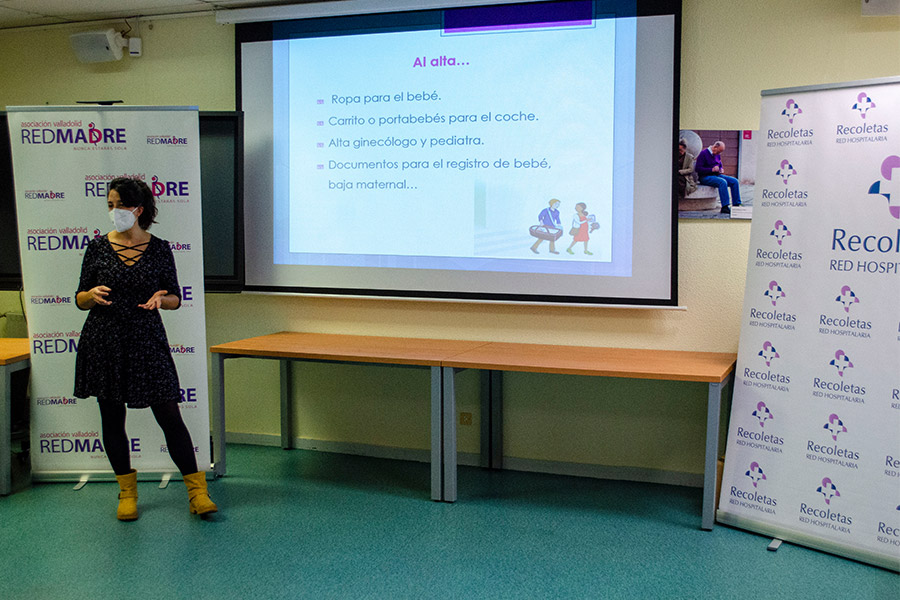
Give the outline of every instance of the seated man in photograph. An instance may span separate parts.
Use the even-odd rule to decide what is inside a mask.
[[[701,185],[705,185],[718,188],[722,213],[730,214],[731,210],[729,204],[740,207],[741,203],[738,179],[725,175],[720,155],[725,149],[725,144],[721,141],[716,141],[713,145],[701,151],[696,159],[695,168]],[[729,200],[729,189],[732,197]]]

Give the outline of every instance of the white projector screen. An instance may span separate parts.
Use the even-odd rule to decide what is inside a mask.
[[[677,304],[673,159],[677,98],[680,3],[652,2],[650,10],[629,2],[570,1],[533,3],[274,22],[238,26],[239,104],[245,115],[245,190],[246,286],[248,290],[491,301],[672,306]],[[531,232],[542,217],[555,227],[544,230],[559,239],[542,241]]]

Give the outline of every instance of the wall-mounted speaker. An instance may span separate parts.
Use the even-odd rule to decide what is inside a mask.
[[[123,49],[128,43],[121,34],[110,28],[102,31],[94,31],[72,34],[69,39],[78,60],[87,63],[113,61],[122,59]]]

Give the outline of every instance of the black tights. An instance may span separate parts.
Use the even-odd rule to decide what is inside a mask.
[[[165,435],[169,454],[182,475],[192,474],[198,471],[193,445],[189,432],[184,423],[177,402],[151,406],[154,417]],[[124,475],[131,472],[129,440],[125,430],[126,412],[125,404],[99,402],[102,426],[103,445],[112,468],[116,475]]]

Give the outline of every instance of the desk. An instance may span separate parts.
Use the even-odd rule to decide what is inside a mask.
[[[445,414],[455,415],[454,376],[461,369],[476,369],[488,372],[489,413],[481,421],[489,423],[487,435],[491,466],[497,467],[502,459],[502,390],[500,386],[502,371],[512,371],[695,382],[708,382],[706,446],[701,527],[707,530],[713,529],[714,519],[721,398],[723,391],[732,380],[737,354],[542,345],[534,344],[490,343],[481,345],[454,356],[443,362],[445,389]],[[445,452],[444,472],[445,501],[456,500],[456,453]],[[455,446],[455,418],[446,428],[445,438]],[[482,446],[484,456],[485,434],[483,429]]]
[[[385,364],[429,368],[431,372],[431,499],[439,501],[448,499],[443,483],[449,479],[456,480],[455,469],[450,479],[443,469],[444,464],[456,465],[455,418],[455,401],[451,407],[444,406],[445,388],[443,362],[450,357],[485,344],[484,342],[285,332],[281,332],[212,346],[212,387],[210,395],[214,433],[213,456],[214,470],[219,476],[226,473],[224,396],[224,360],[231,358],[252,358],[275,359],[280,361],[281,386],[281,446],[286,449],[292,447],[291,381],[290,360],[326,362]],[[453,441],[445,439],[448,423],[452,425]],[[457,495],[452,491],[453,501]]]
[[[714,520],[720,414],[722,393],[731,381],[736,360],[736,354],[522,344],[282,332],[213,346],[211,402],[214,432],[214,471],[220,475],[225,475],[224,361],[229,358],[249,357],[281,360],[281,436],[283,449],[292,447],[291,383],[290,360],[404,365],[431,368],[431,498],[452,503],[457,499],[457,450],[455,374],[467,368],[482,371],[482,425],[482,464],[497,468],[502,464],[502,371],[512,371],[650,379],[709,383],[702,519],[702,529],[712,529]]]
[[[30,367],[30,352],[28,338],[0,338],[0,495],[8,495],[11,491],[11,436],[12,419],[11,376],[12,372]]]

